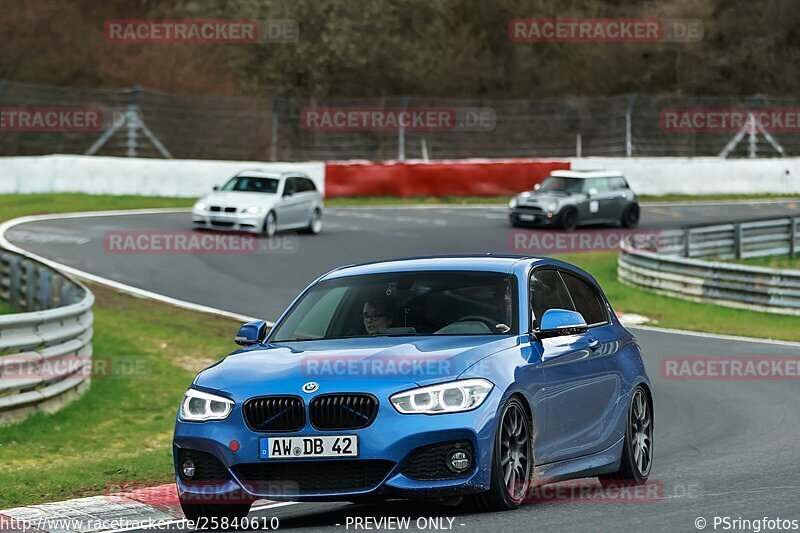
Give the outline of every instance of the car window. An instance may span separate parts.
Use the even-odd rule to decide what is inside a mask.
[[[613,177],[609,179],[609,185],[612,190],[616,190],[627,189],[628,185],[623,177]]]
[[[551,269],[540,269],[533,272],[531,276],[530,285],[531,308],[533,313],[532,322],[534,328],[538,328],[540,319],[548,309],[557,309],[576,310],[568,290],[558,271]]]
[[[603,301],[597,290],[588,283],[581,279],[569,273],[562,272],[562,277],[569,291],[577,311],[581,314],[589,326],[607,323],[608,319]]]
[[[351,276],[323,281],[315,285],[290,311],[283,323],[277,326],[270,340],[276,342],[306,341],[376,335],[407,336],[438,335],[513,335],[519,331],[516,277],[501,273],[457,271],[419,271]]]
[[[594,188],[601,193],[610,191],[610,187],[608,178],[594,178],[589,180],[588,181],[587,186],[587,190]]]
[[[305,192],[312,192],[316,191],[316,187],[314,183],[311,179],[307,178],[300,178],[299,180],[302,184],[302,190]]]
[[[279,180],[272,178],[267,178],[243,176],[238,176],[231,179],[221,187],[221,191],[231,191],[250,192],[269,193],[273,194],[277,192]]]
[[[297,184],[296,182],[297,178],[291,177],[286,179],[284,191],[284,196],[298,192],[297,188]]]

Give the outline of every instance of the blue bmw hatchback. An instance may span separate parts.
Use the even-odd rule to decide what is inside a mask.
[[[643,483],[648,478],[653,458],[653,408],[651,392],[637,341],[619,322],[595,279],[576,267],[558,260],[501,256],[412,258],[344,267],[322,276],[301,293],[270,331],[262,320],[243,325],[235,340],[244,347],[199,374],[184,397],[175,428],[173,449],[179,496],[187,519],[244,517],[255,499],[314,501],[370,501],[394,498],[448,499],[466,497],[485,510],[512,509],[524,501],[531,486],[563,479],[598,476],[601,482]]]

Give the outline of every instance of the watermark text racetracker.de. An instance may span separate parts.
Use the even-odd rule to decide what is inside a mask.
[[[582,43],[663,42],[700,42],[704,35],[704,26],[702,21],[698,19],[617,18],[528,18],[510,20],[508,27],[508,36],[511,41],[535,43],[548,42]]]
[[[104,250],[110,254],[246,254],[269,253],[296,253],[299,247],[299,238],[294,234],[290,233],[274,236],[268,239],[250,233],[232,232],[213,233],[183,230],[112,230],[104,233]]]
[[[660,374],[663,379],[674,380],[761,380],[767,381],[800,380],[800,357],[784,356],[716,356],[680,355],[676,356],[665,356],[660,361]]]
[[[623,242],[627,242],[638,250],[657,250],[663,242],[663,235],[661,230],[635,230],[613,229],[611,230],[584,230],[572,231],[550,230],[514,230],[510,232],[509,241],[509,246],[514,253],[552,254],[618,250]]]
[[[300,126],[306,131],[336,132],[372,131],[377,132],[443,132],[466,131],[491,131],[495,129],[496,115],[493,108],[437,108],[415,107],[399,108],[303,108],[300,115]]]
[[[660,111],[660,126],[663,131],[674,133],[707,133],[720,132],[724,133],[737,132],[744,129],[749,132],[763,131],[785,133],[795,133],[800,131],[800,108],[665,108]]]
[[[104,24],[104,35],[107,42],[120,43],[268,43],[296,42],[299,38],[299,26],[295,20],[221,20],[213,19],[167,20],[123,19],[119,20],[107,20]]]

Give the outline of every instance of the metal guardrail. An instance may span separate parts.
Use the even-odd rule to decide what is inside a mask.
[[[626,284],[648,289],[658,293],[690,300],[714,303],[719,305],[752,309],[783,314],[800,315],[800,270],[783,270],[704,260],[709,259],[738,259],[779,255],[794,257],[800,254],[800,217],[794,217],[664,231],[659,235],[658,243],[632,240],[625,241],[618,259],[618,279]]]
[[[0,314],[0,424],[18,421],[37,410],[52,412],[84,392],[90,384],[92,353],[91,343],[93,316],[91,308],[95,297],[85,286],[34,260],[6,250],[0,250],[0,300],[6,301],[14,312],[10,314]]]

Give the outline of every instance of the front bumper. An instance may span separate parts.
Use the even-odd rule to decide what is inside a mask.
[[[264,215],[259,214],[213,212],[206,210],[202,210],[192,209],[192,223],[194,228],[209,229],[213,229],[227,231],[238,231],[259,233],[263,226]]]
[[[178,493],[183,501],[201,501],[205,503],[251,501],[262,498],[297,501],[336,501],[378,497],[404,497],[435,498],[489,490],[491,465],[499,392],[495,389],[478,409],[463,413],[435,415],[401,415],[385,400],[381,402],[376,420],[367,428],[356,430],[318,431],[308,424],[302,430],[290,433],[257,433],[247,428],[238,405],[228,418],[220,422],[188,423],[177,420],[173,445]],[[380,481],[367,488],[339,488],[332,490],[296,489],[298,483],[288,478],[280,490],[261,491],[251,482],[241,476],[242,471],[259,465],[283,463],[288,472],[292,472],[292,464],[335,461],[346,467],[356,468],[368,462],[387,462],[388,468]],[[350,459],[318,459],[260,460],[259,453],[259,437],[336,435],[355,434],[359,436],[359,457]],[[458,477],[443,479],[418,479],[402,472],[418,449],[453,442],[468,442],[472,448],[473,467]],[[226,478],[216,482],[200,484],[183,480],[178,473],[180,450],[193,450],[211,454],[222,464]],[[240,446],[237,452],[231,451],[229,443],[236,439]]]
[[[516,207],[508,211],[509,221],[514,225],[525,225],[539,227],[551,227],[557,224],[558,212],[547,212],[540,209],[533,209],[522,207]]]

